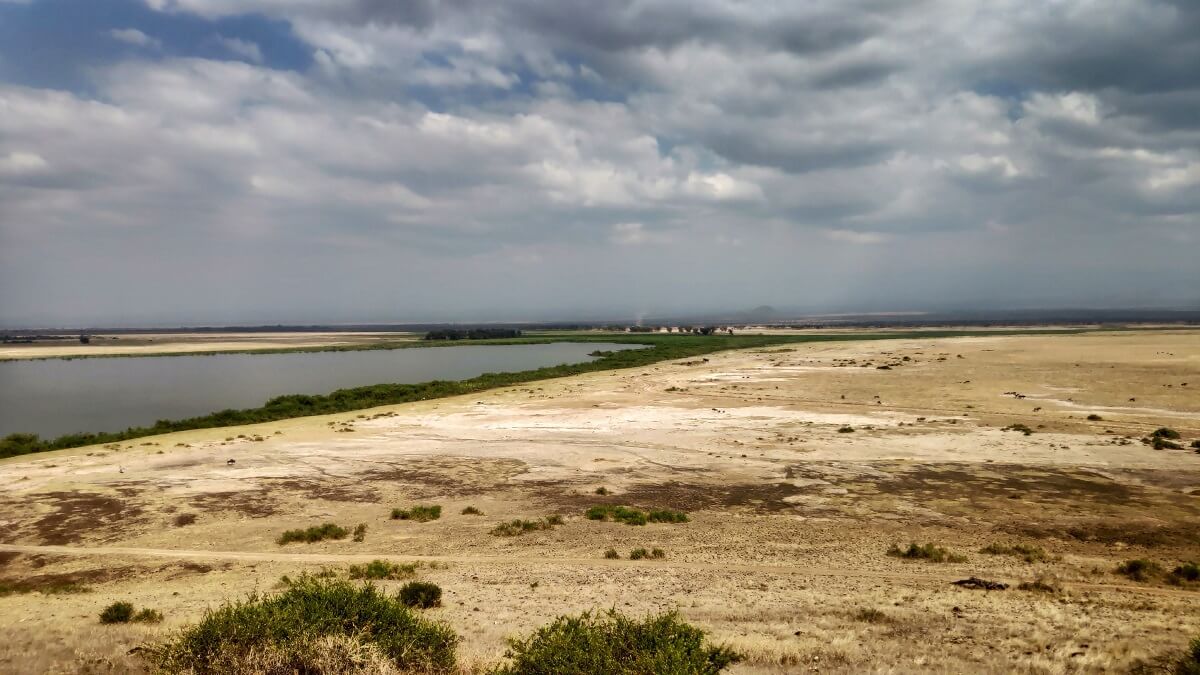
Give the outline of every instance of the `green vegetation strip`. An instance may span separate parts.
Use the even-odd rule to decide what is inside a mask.
[[[896,339],[1045,334],[1074,334],[1079,330],[1045,330],[1041,331],[923,331],[858,334],[705,336],[669,334],[601,334],[472,341],[472,345],[547,344],[557,342],[607,342],[643,346],[647,348],[610,352],[595,361],[504,373],[486,373],[477,377],[458,381],[438,380],[414,384],[381,384],[338,390],[326,395],[284,395],[269,400],[262,407],[238,410],[228,409],[202,416],[178,420],[160,420],[149,427],[132,427],[123,431],[69,434],[55,439],[43,439],[34,434],[16,433],[0,439],[0,459],[33,453],[99,444],[114,443],[142,437],[190,430],[264,423],[299,417],[340,413],[370,408],[474,393],[490,389],[593,372],[646,366],[663,361],[700,356],[720,351],[799,343]],[[460,342],[448,344],[435,341],[430,343],[393,343],[362,346],[265,350],[245,353],[352,351],[423,347],[449,348],[464,345]]]

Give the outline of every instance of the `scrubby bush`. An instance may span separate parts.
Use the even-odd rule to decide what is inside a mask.
[[[1168,576],[1168,582],[1175,584],[1181,584],[1195,582],[1200,582],[1200,565],[1193,561],[1191,562],[1186,562],[1175,568]]]
[[[1175,663],[1174,675],[1200,675],[1200,636],[1190,642],[1188,651]]]
[[[677,613],[671,612],[637,621],[611,610],[603,614],[585,613],[579,616],[561,616],[524,639],[511,639],[506,656],[512,661],[494,670],[495,675],[590,675],[600,673],[608,675],[715,675],[740,659],[739,655],[726,647],[705,644],[704,632],[682,621]]]
[[[425,522],[440,519],[442,507],[439,505],[419,505],[406,509],[394,508],[391,514],[391,518],[395,520],[410,520],[418,522]]]
[[[1023,591],[1051,594],[1059,593],[1060,589],[1054,581],[1045,577],[1040,577],[1032,581],[1022,582],[1018,584],[1017,589]]]
[[[359,523],[353,530],[352,540],[355,542],[362,542],[365,540],[365,536],[367,529],[367,525],[364,523]]]
[[[604,557],[607,559],[619,559],[620,557],[619,553],[613,548],[610,548],[605,551]]]
[[[603,496],[610,494],[610,491],[606,487],[602,486],[595,489],[595,494]]]
[[[143,623],[160,623],[163,619],[162,614],[156,610],[148,608],[144,608],[134,614],[131,621]]]
[[[629,558],[631,560],[640,560],[649,557],[649,552],[644,548],[636,548],[631,551]]]
[[[128,602],[119,601],[113,603],[104,609],[100,615],[100,622],[104,624],[127,623],[131,621],[134,615],[134,606]]]
[[[1002,431],[1016,431],[1020,432],[1026,436],[1032,435],[1034,433],[1032,429],[1023,423],[1014,423],[1002,428]]]
[[[377,559],[363,565],[351,565],[348,572],[350,579],[391,580],[410,578],[416,574],[417,563],[399,564]]]
[[[197,515],[193,513],[181,513],[176,516],[173,521],[176,527],[181,527],[193,524],[197,519]]]
[[[1019,557],[1026,562],[1031,563],[1044,561],[1049,557],[1044,549],[1038,546],[1030,544],[1023,544],[1007,545],[996,543],[992,543],[980,550],[981,553],[993,555],[1006,555]]]
[[[1146,582],[1163,575],[1164,571],[1162,567],[1156,562],[1144,559],[1132,559],[1121,563],[1116,567],[1116,572],[1138,582]]]
[[[1166,427],[1162,427],[1155,430],[1151,435],[1153,437],[1174,440],[1180,439],[1181,435],[1175,430]]]
[[[856,430],[851,426],[844,426],[837,429],[837,433],[852,433]]]
[[[483,515],[482,511],[474,506],[466,506],[461,512],[462,515]]]
[[[887,555],[907,559],[918,559],[933,562],[965,562],[967,557],[953,553],[932,543],[921,545],[911,542],[907,549],[903,549],[894,543],[887,551]]]
[[[623,506],[597,505],[588,509],[584,514],[588,519],[605,521],[610,520],[631,525],[644,525],[649,522],[674,523],[683,523],[689,520],[686,513],[667,509],[651,509],[648,513],[639,509]]]
[[[1089,421],[1102,421],[1103,419],[1100,415],[1094,414],[1089,414],[1086,419]]]
[[[546,530],[553,529],[554,526],[561,523],[561,517],[553,516],[547,519],[531,520],[526,520],[518,519],[498,524],[489,533],[496,536],[518,536],[533,531]],[[551,522],[553,520],[558,522]]]
[[[339,540],[346,538],[350,533],[350,531],[333,523],[326,523],[319,526],[315,526],[304,529],[287,530],[275,541],[280,545],[296,542],[314,543],[320,541],[332,539]]]
[[[398,597],[403,604],[409,607],[421,609],[441,606],[442,589],[437,585],[429,582],[411,581],[401,588]]]
[[[263,672],[259,670],[236,670],[235,664],[283,663],[284,667],[270,672],[320,673],[357,671],[321,666],[313,646],[329,640],[366,645],[389,661],[391,666],[405,671],[447,673],[455,667],[455,649],[458,638],[448,626],[426,620],[398,600],[390,598],[371,585],[356,585],[346,581],[302,577],[280,594],[253,597],[209,611],[201,621],[146,651],[151,662],[162,672],[187,672],[196,675],[215,675],[228,672]]]
[[[888,615],[878,609],[870,608],[864,608],[857,611],[854,616],[855,620],[867,623],[877,624],[881,623],[885,623],[889,621]]]

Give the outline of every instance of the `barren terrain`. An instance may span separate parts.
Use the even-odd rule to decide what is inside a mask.
[[[1139,583],[1114,572],[1120,561],[1145,557],[1169,569],[1200,556],[1200,455],[1190,449],[1154,449],[1140,440],[1162,426],[1179,432],[1183,446],[1200,437],[1200,330],[837,342],[719,353],[708,358],[536,383],[463,397],[244,427],[178,433],[107,446],[66,450],[0,462],[0,581],[28,590],[0,597],[0,672],[136,672],[140,661],[129,649],[200,617],[206,607],[274,588],[281,576],[374,559],[426,563],[419,574],[445,588],[445,607],[429,611],[459,631],[466,666],[482,668],[503,658],[506,637],[526,633],[559,614],[611,606],[636,615],[673,608],[747,656],[732,672],[1113,672],[1155,663],[1200,633],[1200,589],[1157,579]],[[682,509],[691,522],[637,526],[587,520],[582,513],[595,503]],[[276,545],[280,531],[326,522],[369,525],[365,540]],[[101,627],[95,617],[114,599],[159,609],[167,619],[159,626]],[[967,558],[965,562],[935,563],[887,556],[888,545],[933,542]],[[488,533],[500,521],[564,515],[562,526],[508,538]],[[392,507],[440,503],[444,516],[428,523],[389,520]],[[1047,556],[1037,561],[979,552],[990,543],[1038,545]],[[1004,591],[970,590],[950,583],[973,575],[1011,585]],[[628,560],[635,547],[662,548],[663,560]],[[90,587],[85,593],[43,593],[66,580]],[[1017,583],[1045,581],[1051,592],[1017,590]],[[175,526],[180,514],[196,514],[193,525]],[[1031,433],[1002,429],[1023,423]],[[485,515],[460,515],[470,505]],[[611,546],[622,559],[603,558]]]

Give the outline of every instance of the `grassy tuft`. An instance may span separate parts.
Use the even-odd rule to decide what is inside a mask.
[[[119,601],[111,604],[102,611],[99,618],[101,624],[127,623],[131,621],[134,615],[134,606],[128,602]]]
[[[561,524],[561,517],[557,516],[552,516],[549,518],[534,520],[527,520],[517,519],[499,524],[490,531],[491,535],[508,537],[521,535],[528,532],[553,529],[554,525]]]
[[[462,515],[484,515],[482,511],[474,506],[466,506],[461,512]]]
[[[672,612],[636,620],[612,610],[603,614],[585,613],[579,616],[562,616],[523,639],[511,639],[506,655],[511,662],[496,669],[493,675],[522,675],[545,674],[581,675],[595,673],[610,675],[639,675],[649,673],[660,675],[714,675],[741,659],[739,655],[725,647],[706,644],[704,632],[682,621],[677,613]]]
[[[907,549],[903,549],[894,543],[887,551],[887,555],[907,559],[925,560],[938,563],[947,562],[966,562],[966,557],[962,555],[953,553],[932,543],[921,545],[911,542]]]
[[[605,551],[604,556],[607,559],[620,559],[620,555],[614,548],[610,548]]]
[[[365,535],[367,531],[368,527],[365,523],[359,523],[353,530],[352,540],[355,542],[363,542],[365,539]]]
[[[371,585],[358,585],[342,580],[324,580],[306,576],[295,581],[279,595],[253,596],[244,601],[227,604],[206,614],[202,620],[145,652],[153,664],[162,672],[187,672],[196,675],[213,675],[231,671],[231,663],[255,663],[264,653],[285,661],[289,667],[275,672],[356,672],[318,667],[310,658],[310,646],[320,641],[349,639],[378,651],[394,667],[408,672],[449,673],[456,665],[455,649],[459,639],[447,625],[428,621],[397,600],[387,596]]]
[[[350,579],[387,580],[393,580],[406,579],[415,576],[418,565],[414,563],[399,564],[377,559],[363,565],[351,565],[348,572]]]
[[[417,522],[425,522],[440,519],[442,507],[439,505],[419,505],[406,509],[394,508],[390,516],[394,520],[411,520]]]
[[[1028,563],[1041,562],[1046,561],[1050,557],[1043,548],[1035,545],[1027,544],[1021,544],[1007,545],[996,543],[992,543],[980,550],[981,553],[993,555],[1007,555],[1021,558],[1024,562]]]
[[[304,529],[287,530],[275,541],[279,546],[294,542],[314,543],[325,540],[340,540],[345,538],[349,535],[350,531],[333,523],[326,523],[319,526],[315,526]]]

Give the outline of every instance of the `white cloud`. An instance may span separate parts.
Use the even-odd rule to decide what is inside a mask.
[[[262,63],[264,59],[259,45],[253,42],[234,38],[219,36],[216,39],[231,53],[254,63]]]
[[[127,44],[145,48],[161,48],[162,44],[160,40],[151,37],[139,30],[132,28],[126,28],[122,29],[111,29],[108,34],[114,39]]]

